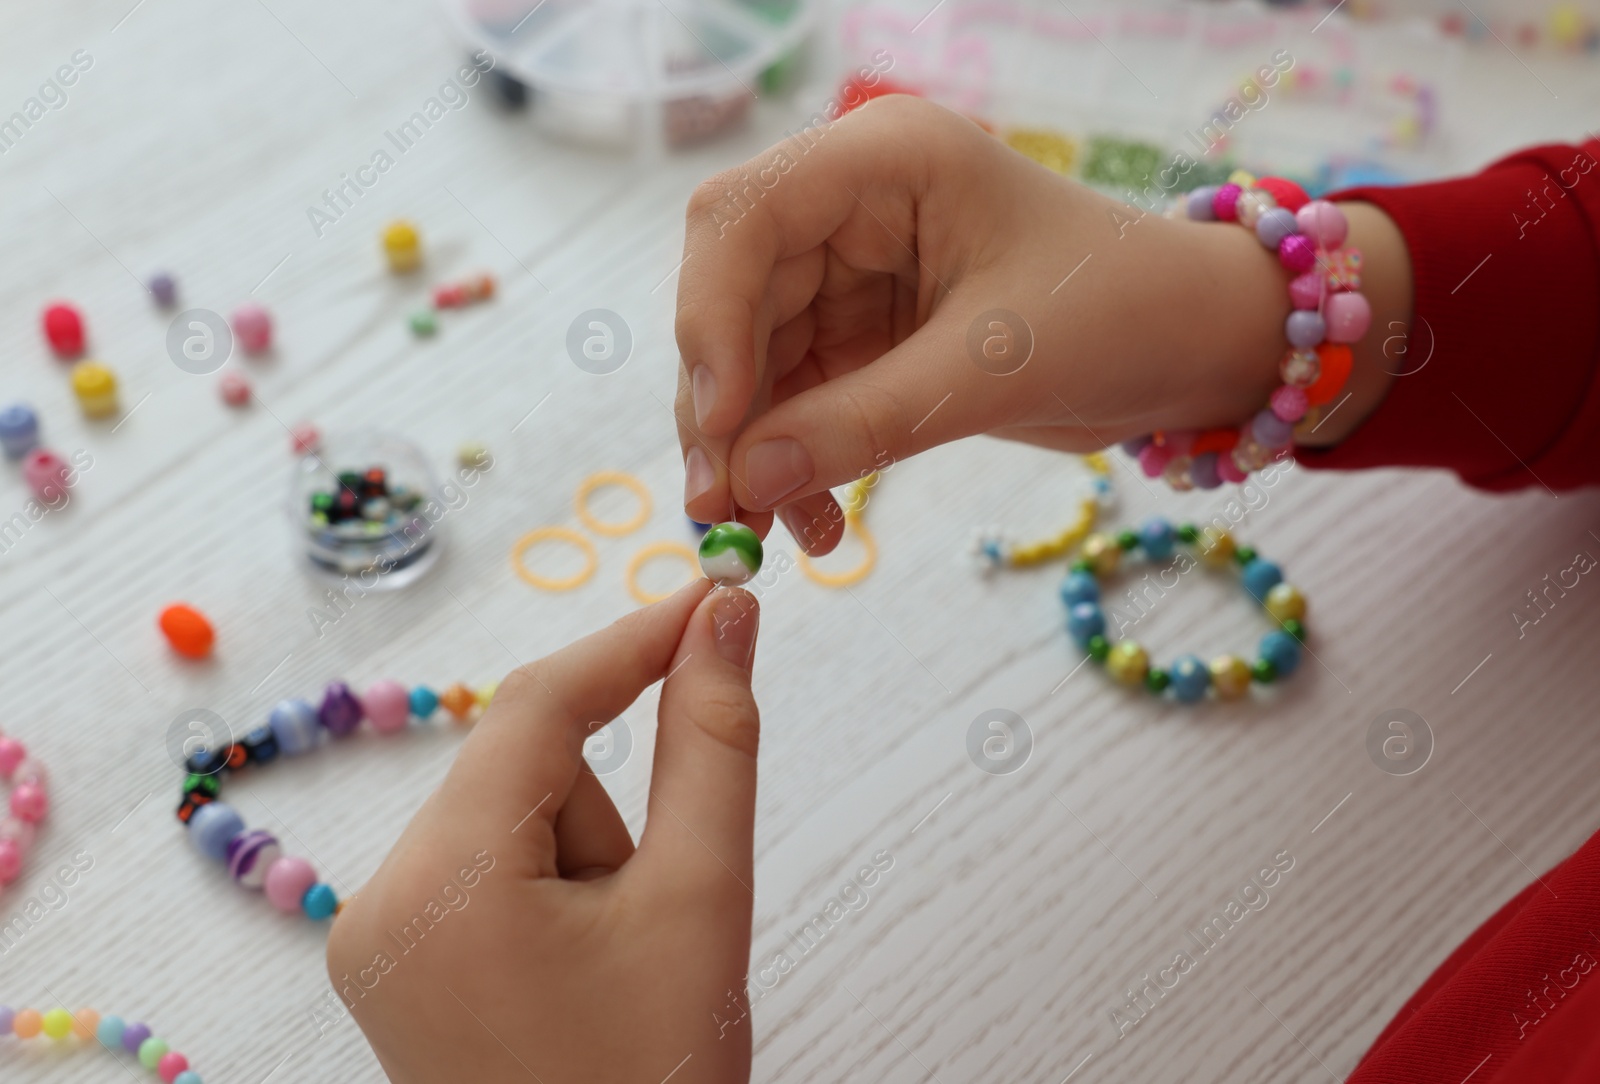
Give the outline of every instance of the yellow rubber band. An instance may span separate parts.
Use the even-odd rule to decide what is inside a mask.
[[[511,549],[510,558],[513,569],[522,580],[534,587],[553,592],[565,592],[576,588],[591,578],[598,566],[598,554],[592,542],[577,531],[566,527],[552,526],[537,528],[520,537]],[[541,576],[526,568],[523,559],[524,553],[535,544],[549,540],[567,541],[578,547],[585,557],[586,565],[579,573],[563,579],[555,579]]]
[[[631,559],[626,572],[626,585],[633,598],[645,606],[669,598],[673,592],[654,594],[646,591],[637,583],[637,576],[643,565],[654,558],[665,556],[678,556],[688,563],[693,573],[699,573],[697,553],[684,543],[673,541],[660,541],[643,546]]]
[[[652,504],[650,493],[644,483],[633,475],[618,471],[602,471],[591,475],[580,484],[575,496],[575,509],[577,517],[588,528],[597,534],[608,537],[616,537],[628,534],[642,527],[651,514]],[[588,501],[594,490],[609,485],[620,486],[630,490],[639,500],[640,506],[635,518],[623,523],[607,523],[596,519],[588,509]]]
[[[803,550],[797,550],[800,571],[809,579],[821,586],[832,588],[843,588],[855,585],[866,578],[875,566],[878,550],[874,536],[865,526],[863,515],[867,502],[867,494],[880,480],[879,475],[875,472],[852,484],[841,503],[845,518],[846,529],[853,528],[864,550],[863,558],[856,568],[841,573],[827,573],[816,568]]]

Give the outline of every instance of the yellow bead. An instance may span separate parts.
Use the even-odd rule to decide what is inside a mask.
[[[72,1018],[69,1012],[63,1008],[56,1007],[46,1011],[42,1016],[42,1029],[45,1035],[56,1040],[65,1038],[72,1030]]]
[[[498,682],[493,682],[480,686],[476,694],[478,706],[486,709],[490,704],[498,688]]]
[[[1132,686],[1140,685],[1144,680],[1149,668],[1148,653],[1137,643],[1130,640],[1122,640],[1112,646],[1105,661],[1106,671],[1119,683]]]
[[[491,462],[490,455],[485,445],[480,442],[470,441],[459,446],[457,454],[458,463],[463,469],[476,470],[486,469]]]
[[[1257,179],[1252,173],[1242,169],[1236,169],[1228,176],[1228,183],[1239,185],[1240,187],[1249,188],[1255,184]]]
[[[1303,620],[1306,612],[1306,603],[1304,597],[1298,589],[1287,583],[1279,583],[1269,590],[1264,601],[1265,609],[1280,622],[1291,620]]]
[[[1013,149],[1055,172],[1065,175],[1071,171],[1077,156],[1077,145],[1070,138],[1049,129],[1019,129],[1008,130],[1002,137],[1005,143]]]
[[[1213,659],[1209,666],[1212,684],[1220,698],[1231,700],[1243,696],[1248,689],[1251,681],[1251,670],[1249,664],[1237,656],[1225,655]]]
[[[99,1011],[89,1008],[82,1008],[73,1016],[72,1031],[78,1038],[86,1040],[95,1037],[100,1019]]]
[[[13,1030],[17,1037],[25,1039],[33,1038],[39,1034],[42,1024],[41,1014],[36,1010],[28,1008],[15,1011],[13,1019]]]
[[[100,417],[115,413],[118,407],[116,378],[110,368],[96,361],[86,360],[77,363],[72,369],[71,380],[73,389],[85,414],[91,417]]]
[[[1097,532],[1085,539],[1082,548],[1082,557],[1092,563],[1098,575],[1109,575],[1117,569],[1121,554],[1121,550],[1114,538]]]
[[[1201,533],[1198,543],[1198,549],[1202,560],[1214,567],[1226,567],[1233,558],[1236,547],[1235,541],[1229,532],[1213,527],[1207,527]]]
[[[397,273],[404,273],[415,270],[422,262],[419,233],[413,224],[404,220],[396,220],[387,226],[382,236],[382,242],[391,270]]]

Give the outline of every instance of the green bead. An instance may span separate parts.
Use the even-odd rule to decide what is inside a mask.
[[[220,794],[220,782],[216,775],[189,774],[184,781],[182,792],[185,796],[198,793],[214,798]]]
[[[1258,658],[1253,664],[1251,670],[1252,677],[1257,683],[1268,684],[1275,680],[1278,675],[1275,667],[1268,659]]]
[[[1092,576],[1095,575],[1095,567],[1093,562],[1082,558],[1073,561],[1070,566],[1070,571],[1086,573]]]
[[[353,471],[345,471],[338,474],[337,478],[341,488],[359,493],[361,489],[363,480],[360,473]]]
[[[420,337],[433,335],[437,330],[437,320],[433,309],[422,309],[413,312],[409,318],[409,326],[414,334]]]
[[[157,1037],[152,1037],[145,1040],[138,1048],[137,1055],[139,1062],[148,1069],[156,1070],[163,1056],[169,1052],[170,1047],[166,1041]]]
[[[1304,641],[1306,634],[1306,630],[1304,625],[1300,620],[1291,618],[1282,623],[1283,630],[1291,635],[1298,641]]]
[[[1124,529],[1116,534],[1116,542],[1120,549],[1124,551],[1130,551],[1138,545],[1139,539],[1137,534],[1131,530]]]
[[[1110,641],[1102,634],[1096,634],[1089,639],[1088,646],[1089,655],[1097,662],[1104,662],[1110,651]]]
[[[1258,554],[1254,547],[1248,546],[1239,546],[1235,548],[1234,557],[1235,561],[1241,566],[1245,565],[1256,558]]]
[[[1153,668],[1147,672],[1145,679],[1145,686],[1153,693],[1159,695],[1167,688],[1170,682],[1170,675],[1165,669]]]
[[[1199,535],[1198,528],[1192,523],[1183,523],[1177,529],[1177,535],[1180,540],[1186,544],[1193,544],[1197,539]]]
[[[335,503],[333,494],[326,492],[317,492],[312,495],[311,502],[311,511],[325,514],[332,511]]]

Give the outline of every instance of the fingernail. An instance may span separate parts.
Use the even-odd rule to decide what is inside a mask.
[[[790,506],[779,510],[778,516],[793,540],[809,555],[814,541],[815,530],[810,519],[802,510],[795,506]]]
[[[776,438],[756,445],[746,454],[746,480],[753,497],[763,509],[770,507],[813,478],[814,470],[812,459],[802,444],[793,438]]]
[[[723,588],[718,590],[712,604],[711,612],[716,650],[722,658],[746,670],[750,669],[759,623],[759,607],[753,596],[743,590]]]
[[[708,456],[700,446],[696,445],[690,448],[685,458],[685,505],[687,506],[709,491],[715,485],[715,472]]]
[[[695,367],[691,375],[692,395],[697,425],[703,427],[707,418],[715,408],[717,389],[717,380],[714,372],[705,363]]]

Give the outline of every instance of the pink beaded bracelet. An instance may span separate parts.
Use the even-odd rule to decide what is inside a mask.
[[[1240,426],[1220,429],[1160,431],[1122,443],[1125,451],[1136,458],[1147,477],[1163,477],[1175,490],[1208,489],[1243,481],[1251,472],[1286,454],[1298,436],[1306,435],[1321,422],[1322,408],[1339,396],[1354,368],[1350,344],[1363,338],[1371,323],[1371,307],[1360,291],[1361,253],[1344,245],[1349,226],[1343,213],[1331,201],[1311,200],[1300,186],[1283,178],[1255,178],[1239,170],[1226,184],[1193,189],[1179,211],[1194,221],[1235,221],[1251,230],[1293,276],[1288,286],[1292,309],[1284,325],[1288,348],[1278,368],[1282,382],[1262,409]]]
[[[10,782],[9,816],[0,821],[0,889],[19,877],[24,860],[33,843],[37,825],[48,813],[47,776],[42,764],[28,754],[23,744],[0,731],[0,779]]]

